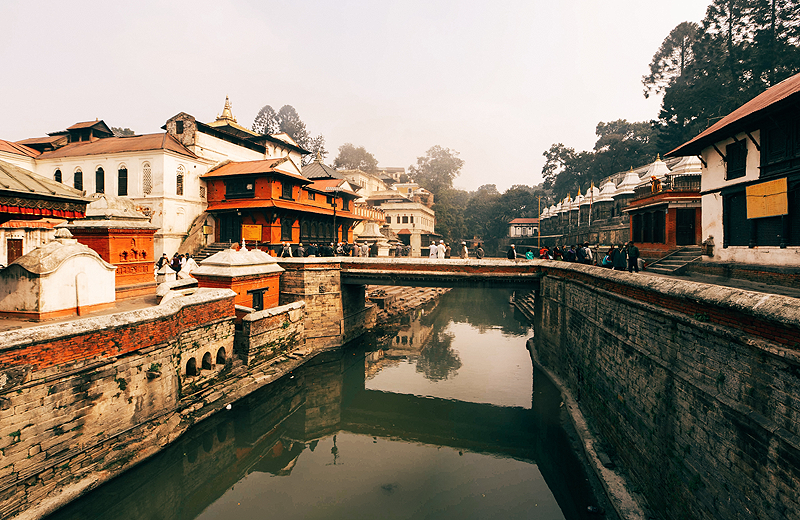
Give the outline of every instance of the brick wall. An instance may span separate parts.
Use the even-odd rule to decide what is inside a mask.
[[[41,515],[60,492],[91,487],[137,461],[154,454],[188,428],[192,421],[178,412],[182,405],[182,385],[179,361],[186,350],[208,347],[233,349],[233,293],[225,290],[206,290],[150,308],[113,315],[0,333],[0,463],[0,517],[4,518],[26,510],[33,516]],[[32,507],[45,508],[36,513],[29,512]]]
[[[223,290],[212,290],[201,294],[217,296],[189,296],[172,303],[129,313],[123,313],[51,325],[21,329],[0,334],[0,367],[20,367],[44,375],[43,370],[56,368],[60,371],[70,367],[72,362],[86,363],[91,360],[120,356],[149,347],[163,344],[176,337],[183,330],[191,329],[211,321],[234,316],[233,294]]]
[[[673,280],[633,276],[583,267],[549,271],[542,283],[536,311],[536,347],[540,360],[567,382],[586,416],[590,418],[612,451],[613,458],[630,476],[648,500],[658,518],[673,519],[800,519],[800,397],[800,314],[795,300]]]

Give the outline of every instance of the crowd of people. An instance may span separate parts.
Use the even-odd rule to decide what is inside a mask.
[[[597,246],[592,250],[587,242],[581,245],[557,246],[550,248],[544,245],[539,251],[539,258],[543,259],[567,261],[599,266],[621,271],[626,270],[639,273],[639,265],[640,253],[638,248],[632,240],[626,244],[611,245],[608,250],[602,254]]]
[[[364,257],[378,257],[378,247],[376,243],[370,244],[365,242],[360,244],[356,243],[351,244],[346,242],[330,243],[312,243],[305,247],[300,243],[296,245],[287,242],[283,242],[281,250],[277,252],[279,257],[293,257],[297,258],[306,257],[332,257],[341,256]]]
[[[199,266],[193,258],[191,254],[181,254],[175,253],[170,261],[169,257],[164,252],[155,265],[156,271],[160,270],[166,263],[176,273],[182,270],[190,271],[195,269]]]
[[[429,259],[451,259],[453,251],[450,245],[445,243],[442,239],[438,244],[434,241],[429,245]],[[465,259],[469,258],[470,253],[466,242],[462,241],[458,248],[458,258]],[[484,258],[485,252],[480,243],[478,243],[474,251],[475,256],[478,260]]]

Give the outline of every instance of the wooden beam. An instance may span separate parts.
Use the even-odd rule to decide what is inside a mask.
[[[760,146],[759,144],[750,133],[751,132],[745,132],[748,137],[752,142],[755,146],[758,152],[759,151],[760,153]]]
[[[715,144],[711,144],[714,149],[720,156],[723,160],[725,162],[727,162],[727,159],[725,155],[719,150]]]
[[[707,164],[705,160],[703,159],[701,155],[698,155],[697,157],[700,161],[703,166],[707,168]]]

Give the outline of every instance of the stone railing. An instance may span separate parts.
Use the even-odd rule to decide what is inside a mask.
[[[634,190],[635,194],[633,200],[643,199],[662,192],[700,192],[700,187],[701,177],[698,173],[697,175],[669,175],[662,181],[658,181],[655,185],[651,182],[647,184],[638,186]]]
[[[364,205],[355,205],[352,213],[367,220],[375,221],[381,223],[385,222],[386,218],[384,211],[380,209],[374,208]]]

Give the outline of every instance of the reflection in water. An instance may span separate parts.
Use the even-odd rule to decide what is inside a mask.
[[[202,422],[164,452],[54,514],[53,519],[114,519],[345,518],[489,518],[588,519],[585,506],[593,504],[585,477],[559,424],[559,394],[542,375],[532,370],[524,346],[530,325],[516,322],[508,305],[509,291],[460,290],[446,294],[438,307],[419,313],[404,331],[409,339],[378,344],[374,338],[317,357],[292,374],[234,404],[232,409]],[[487,310],[492,318],[477,316]]]
[[[435,331],[429,341],[421,351],[416,363],[416,370],[421,373],[428,379],[432,381],[439,381],[448,379],[456,374],[462,363],[457,353],[453,351],[452,346],[454,335],[443,331]]]

